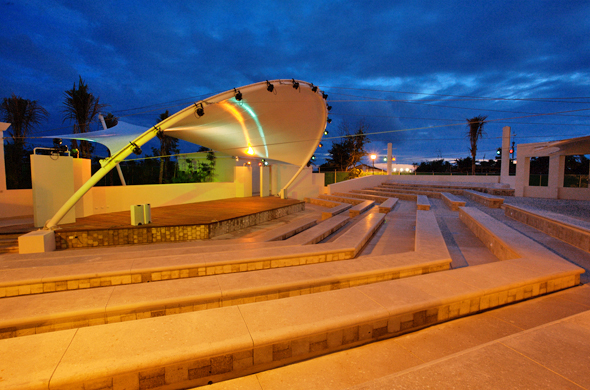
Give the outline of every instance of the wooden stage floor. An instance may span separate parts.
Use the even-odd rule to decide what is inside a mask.
[[[144,226],[154,227],[173,226],[195,225],[208,224],[232,219],[289,206],[303,202],[296,199],[282,199],[275,197],[250,197],[246,198],[232,198],[220,200],[151,208],[152,223]],[[78,218],[76,223],[59,225],[58,231],[100,230],[107,229],[128,229],[139,228],[143,226],[131,226],[130,211],[117,212],[93,215],[88,217]]]

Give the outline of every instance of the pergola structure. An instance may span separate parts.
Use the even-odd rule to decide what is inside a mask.
[[[123,123],[107,130],[82,134],[66,135],[57,137],[100,142],[111,149],[111,157],[101,160],[101,168],[81,187],[71,197],[45,225],[45,229],[53,229],[83,195],[111,170],[131,154],[140,150],[141,146],[161,133],[237,157],[261,157],[301,166],[299,170],[281,191],[281,196],[310,160],[322,138],[328,122],[327,96],[313,84],[304,81],[277,79],[235,88],[199,101],[146,130],[140,127]]]
[[[565,165],[565,158],[569,155],[583,155],[590,154],[590,136],[555,141],[524,144],[518,144],[518,161],[516,175],[515,196],[523,196],[562,199],[590,200],[590,188],[570,188],[564,187]],[[548,157],[549,161],[548,182],[547,186],[529,186],[530,166],[530,161],[532,157]]]

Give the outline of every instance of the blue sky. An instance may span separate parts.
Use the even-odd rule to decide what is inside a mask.
[[[590,135],[590,2],[586,1],[385,1],[217,1],[213,2],[109,1],[0,0],[0,98],[15,94],[38,102],[50,112],[50,120],[39,129],[44,135],[70,132],[71,124],[62,122],[63,94],[81,75],[95,95],[118,117],[133,124],[151,126],[159,114],[167,109],[173,113],[208,95],[267,79],[292,78],[313,82],[328,93],[331,112],[330,136],[337,135],[340,122],[345,120],[353,127],[360,119],[368,123],[372,141],[366,149],[384,155],[387,142],[392,142],[398,162],[411,163],[438,157],[449,159],[468,156],[469,143],[464,135],[466,118],[487,114],[486,137],[480,142],[478,157],[493,158],[503,126],[511,126],[518,144]],[[318,150],[318,158],[328,150],[329,146]]]

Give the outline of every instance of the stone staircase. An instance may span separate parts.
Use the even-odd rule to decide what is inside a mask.
[[[502,261],[477,266],[449,270],[450,256],[432,210],[417,210],[413,251],[388,255],[357,257],[362,249],[389,216],[376,212],[377,206],[354,218],[338,215],[318,223],[295,221],[290,225],[296,234],[283,225],[279,235],[269,233],[265,242],[184,243],[165,248],[159,245],[151,249],[111,248],[74,253],[7,257],[0,275],[0,309],[4,314],[0,327],[0,353],[11,358],[0,361],[4,388],[182,389],[237,378],[407,334],[437,324],[578,285],[582,271],[526,237],[473,208],[460,208],[461,218]],[[323,206],[332,209],[338,206],[332,203]]]

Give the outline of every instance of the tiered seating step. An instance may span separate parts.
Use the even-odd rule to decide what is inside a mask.
[[[458,211],[460,206],[461,207],[465,207],[466,203],[465,201],[459,198],[451,193],[447,192],[441,192],[441,197],[445,204],[453,211]]]
[[[495,196],[480,192],[469,190],[463,190],[463,195],[469,199],[475,201],[484,205],[491,208],[499,208],[502,206],[504,199]]]
[[[423,195],[418,195],[417,198],[417,209],[420,210],[430,210],[430,203],[427,196]]]
[[[350,204],[337,202],[325,199],[315,198],[305,198],[305,202],[318,205],[325,207],[329,207],[329,209],[322,212],[322,218],[321,216],[322,221],[332,217],[345,211],[351,208],[353,206]]]
[[[371,195],[359,193],[349,192],[351,193],[339,193],[337,192],[333,194],[336,196],[346,196],[346,197],[362,199],[369,200],[373,200],[377,203],[382,203],[386,201],[390,198],[388,197],[375,195]]]
[[[277,228],[266,231],[266,232],[255,237],[253,241],[277,241],[284,240],[310,228],[317,224],[317,218],[313,217],[307,217],[283,225]]]
[[[317,244],[347,224],[351,217],[341,214],[323,221],[315,226],[286,240],[290,245],[304,245]]]
[[[394,208],[398,200],[397,198],[389,198],[384,202],[382,202],[379,206],[379,212],[387,214],[388,213]]]
[[[329,200],[341,203],[349,203],[352,205],[357,205],[363,202],[363,200],[357,198],[345,196],[343,195],[337,196],[339,195],[328,195],[323,194],[319,195],[319,199],[322,199]]]
[[[353,218],[359,215],[374,206],[375,202],[373,201],[366,200],[349,209],[349,214],[351,218]]]
[[[368,195],[378,196],[386,198],[394,197],[401,200],[405,200],[416,201],[418,195],[410,193],[403,193],[392,191],[381,190],[369,189],[364,189],[362,190],[351,190],[351,193],[359,194]]]
[[[99,388],[103,387],[160,388],[168,387],[185,388],[245,375],[395,336],[431,325],[576,285],[582,270],[564,261],[548,260],[544,258],[521,258],[415,277],[314,294],[155,318],[8,339],[0,342],[0,353],[11,358],[2,360],[4,387],[18,387],[26,377],[28,388]]]
[[[590,223],[584,221],[579,219],[566,216],[548,211],[525,207],[505,204],[504,207],[505,211],[505,215],[535,228],[551,236],[559,239],[587,252],[590,252]]]

